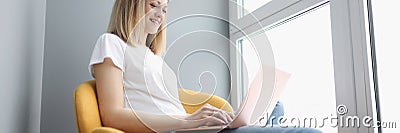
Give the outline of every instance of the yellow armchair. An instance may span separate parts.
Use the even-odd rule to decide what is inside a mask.
[[[101,121],[98,108],[96,91],[95,86],[96,83],[94,79],[83,83],[78,86],[74,92],[74,105],[75,117],[77,129],[79,133],[122,133],[124,132],[114,128],[107,127],[103,127]],[[204,93],[183,89],[179,89],[179,97],[182,104],[188,114],[192,113],[205,104],[209,104],[221,109],[229,112],[233,112],[231,105],[227,101],[220,97]]]

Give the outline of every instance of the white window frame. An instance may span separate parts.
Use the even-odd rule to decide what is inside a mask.
[[[373,105],[374,104],[370,84],[370,70],[368,62],[368,56],[367,47],[369,43],[367,40],[369,35],[366,29],[365,0],[274,0],[255,10],[254,12],[239,18],[238,13],[240,12],[237,7],[236,0],[230,0],[229,4],[230,38],[230,42],[236,42],[236,44],[230,46],[230,63],[232,80],[231,101],[232,106],[236,109],[239,107],[240,89],[241,84],[239,74],[240,56],[237,51],[238,43],[238,39],[242,38],[248,34],[258,32],[260,26],[264,27],[271,26],[280,22],[301,12],[311,9],[315,6],[329,1],[330,6],[332,35],[333,61],[334,65],[336,105],[346,105],[348,112],[342,117],[351,116],[357,116],[361,119],[366,116],[370,116],[374,118]],[[338,127],[338,133],[358,132],[361,133],[373,133],[375,128],[370,128],[363,126],[361,122],[359,128],[343,127]]]

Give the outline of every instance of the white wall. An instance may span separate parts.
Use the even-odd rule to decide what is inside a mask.
[[[1,71],[0,80],[0,105],[2,106],[0,112],[0,132],[5,133],[32,132],[39,132],[40,106],[40,93],[41,95],[43,52],[45,0],[14,0],[12,1],[3,2],[0,6],[0,15],[2,19],[0,22],[0,29],[3,29],[0,33],[1,46],[0,53],[1,64],[0,67]]]
[[[75,122],[73,108],[73,90],[79,84],[85,81],[92,79],[87,71],[87,67],[93,46],[98,36],[106,31],[107,26],[113,3],[112,0],[101,1],[95,0],[54,0],[47,1],[46,12],[46,24],[44,56],[43,83],[40,132],[46,133],[49,132],[67,133],[76,132]],[[170,4],[168,18],[179,16],[183,13],[209,13],[218,15],[227,18],[228,14],[228,0],[173,0]],[[200,66],[209,66],[216,74],[219,88],[229,88],[229,72],[227,72],[225,64],[221,64],[220,59],[213,57],[207,53],[200,53],[205,56],[199,56],[188,59],[188,63],[195,66],[192,67],[186,66],[182,76],[186,79],[197,80],[197,78],[188,78],[194,73],[198,73]],[[225,22],[201,18],[197,20],[189,20],[178,22],[179,24],[168,29],[168,44],[183,33],[200,28],[211,29],[221,34],[226,38],[228,35],[228,26]],[[199,37],[213,37],[209,34],[187,37],[179,41],[179,44],[190,44],[191,47],[200,46],[204,48],[213,49],[228,61],[229,53],[228,39],[223,40],[223,37],[215,37],[205,41],[199,40]],[[174,69],[176,64],[173,58],[180,57],[180,54],[173,55],[167,53],[166,58],[168,64]],[[185,88],[196,88],[197,82],[185,80]],[[217,94],[226,97],[227,93],[223,89],[219,89]],[[173,48],[183,53],[182,49],[187,47]]]

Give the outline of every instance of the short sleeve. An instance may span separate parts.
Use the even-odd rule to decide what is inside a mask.
[[[105,58],[110,58],[115,66],[119,68],[120,70],[124,72],[123,62],[124,60],[124,54],[126,47],[126,43],[125,43],[117,36],[109,33],[105,33],[99,37],[95,45],[91,55],[90,62],[88,68],[90,73],[94,78],[94,70],[93,65],[96,64],[103,63]]]

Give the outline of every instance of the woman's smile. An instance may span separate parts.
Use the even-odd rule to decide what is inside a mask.
[[[150,21],[154,23],[156,25],[154,26],[159,26],[160,25],[160,21],[156,19],[152,18],[150,18]]]

